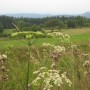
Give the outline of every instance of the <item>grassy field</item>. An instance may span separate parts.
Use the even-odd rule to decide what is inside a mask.
[[[62,30],[61,33],[65,34],[63,35],[67,34],[71,36],[71,41],[74,42],[82,42],[80,43],[85,42],[90,42],[90,28],[83,28],[81,29],[70,29]],[[23,46],[27,45],[30,41],[31,40],[26,41],[28,40],[22,40],[8,39],[3,39],[5,40],[0,40],[0,48],[6,48],[10,45],[17,46]],[[38,38],[40,39],[35,39],[34,41],[34,45],[42,45],[44,43],[58,44],[58,40],[54,38]],[[7,31],[8,30],[4,31],[7,32]],[[11,29],[10,32],[11,34]]]
[[[26,41],[28,40],[20,40],[10,39],[12,40],[8,39],[3,39],[5,40],[0,40],[0,48],[8,47],[10,45],[19,46],[23,46],[27,44],[27,42],[28,44],[30,40]],[[90,33],[84,33],[86,34],[75,35],[71,36],[71,41],[74,42],[90,42]],[[35,39],[34,42],[35,45],[40,45],[44,43],[49,43],[54,44],[58,43],[57,40],[58,39],[52,38],[38,38],[40,39]]]
[[[70,39],[71,43],[62,42],[62,44],[59,39],[55,38],[39,38],[34,40],[33,45],[30,45],[30,41],[32,40],[15,39],[3,38],[0,39],[0,90],[90,90],[90,28],[84,28],[80,29],[75,29],[61,30],[61,31],[65,36],[65,34],[69,34],[71,37]],[[44,43],[48,43],[50,44],[42,45],[42,44]],[[6,54],[7,56],[7,57],[5,56]]]
[[[61,30],[63,34],[69,34],[70,36],[83,34],[88,33],[90,33],[90,28],[80,28],[76,29],[63,29]]]

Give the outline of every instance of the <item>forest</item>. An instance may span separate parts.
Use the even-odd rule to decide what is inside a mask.
[[[15,28],[12,23],[13,23],[18,26],[18,28],[22,31],[39,31],[45,29],[57,29],[61,30],[59,29],[75,28],[90,27],[90,18],[88,18],[80,16],[69,16],[71,17],[67,16],[69,17],[61,16],[46,17],[44,18],[25,18],[21,17],[19,18],[11,17],[3,15],[1,16],[0,17],[0,33],[2,33],[4,29],[13,29]]]

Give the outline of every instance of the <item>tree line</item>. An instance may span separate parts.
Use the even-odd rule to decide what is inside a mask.
[[[22,31],[36,31],[44,29],[53,29],[51,30],[55,29],[59,29],[59,30],[63,28],[79,28],[86,27],[90,27],[90,18],[88,18],[80,16],[56,16],[41,18],[23,18],[25,17],[17,18],[8,16],[2,15],[0,17],[0,31],[2,34],[4,28],[5,29],[11,29],[15,28],[12,23],[13,23]]]

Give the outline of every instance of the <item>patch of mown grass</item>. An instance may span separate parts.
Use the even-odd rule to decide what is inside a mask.
[[[74,42],[85,42],[83,41],[87,42],[85,41],[90,41],[90,33],[84,33],[86,34],[75,35],[71,37],[71,40]]]
[[[17,47],[20,46],[27,46],[27,42],[24,40],[11,40],[7,39],[9,40],[0,40],[0,48],[2,49],[6,48],[5,49],[11,46]]]
[[[63,29],[60,31],[64,34],[69,34],[71,36],[83,34],[87,33],[85,34],[90,33],[90,28],[77,28],[75,29]]]

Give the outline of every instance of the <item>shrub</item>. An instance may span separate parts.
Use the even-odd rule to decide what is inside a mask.
[[[32,33],[35,38],[44,38],[45,36],[46,35],[41,32],[34,32]]]
[[[28,39],[33,37],[38,38],[44,38],[45,36],[46,35],[41,32],[14,32],[16,33],[12,33],[11,36],[13,38],[28,38]]]

